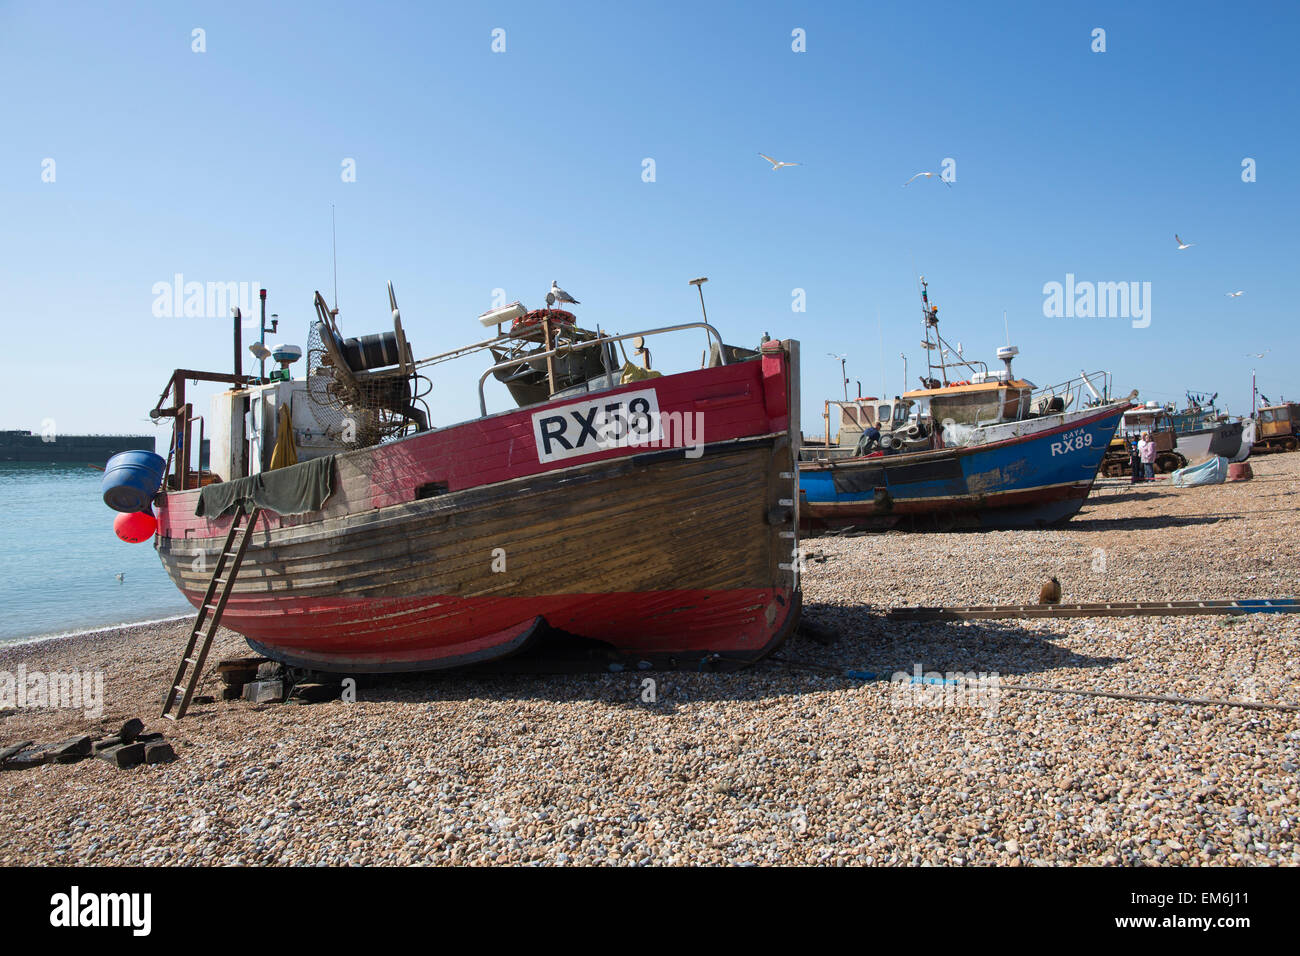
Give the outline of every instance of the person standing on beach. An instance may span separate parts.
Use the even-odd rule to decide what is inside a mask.
[[[1140,455],[1139,442],[1135,441],[1131,441],[1130,446],[1130,479],[1131,483],[1137,483],[1143,481],[1143,469]]]
[[[1156,449],[1155,444],[1151,439],[1149,432],[1143,432],[1138,445],[1138,451],[1144,474],[1144,480],[1150,481],[1154,480],[1154,464],[1156,457]]]

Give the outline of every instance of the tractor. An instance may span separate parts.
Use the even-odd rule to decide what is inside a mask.
[[[1157,453],[1154,469],[1157,473],[1168,473],[1186,466],[1188,462],[1185,456],[1176,451],[1177,439],[1173,423],[1166,410],[1155,403],[1150,401],[1146,406],[1130,410],[1124,414],[1116,434],[1108,446],[1100,467],[1100,474],[1106,477],[1117,477],[1129,474],[1131,465],[1131,443],[1139,439],[1143,432],[1148,432],[1155,444]]]
[[[1277,451],[1293,451],[1300,447],[1300,404],[1292,403],[1286,403],[1277,405],[1260,407],[1257,414],[1257,430],[1253,453]]]

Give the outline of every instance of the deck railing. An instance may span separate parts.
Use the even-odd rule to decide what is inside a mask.
[[[1030,409],[1034,410],[1054,397],[1062,398],[1066,410],[1106,404],[1114,400],[1112,396],[1112,377],[1110,373],[1102,371],[1089,372],[1081,372],[1080,376],[1053,385],[1036,387],[1031,394]]]
[[[524,359],[531,362],[609,343],[697,328],[704,329],[717,344],[719,364],[726,365],[725,347],[720,335],[714,327],[704,322],[693,322],[649,330],[616,335],[601,335],[588,341],[566,344],[560,347],[529,353],[525,356],[515,357],[491,366],[480,376],[478,387],[481,414],[486,417],[487,411],[484,385],[488,377],[496,371],[515,368]]]

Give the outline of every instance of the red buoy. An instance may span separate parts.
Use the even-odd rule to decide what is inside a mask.
[[[114,530],[118,537],[125,542],[132,543],[140,543],[152,538],[156,531],[158,525],[156,517],[150,512],[132,512],[130,513],[119,513],[114,519]]]

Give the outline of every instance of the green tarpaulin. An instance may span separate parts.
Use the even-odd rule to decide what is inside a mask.
[[[242,503],[246,511],[255,506],[283,515],[318,511],[332,492],[334,455],[298,464],[276,469],[248,477],[206,486],[200,492],[196,515],[210,518],[217,518],[233,510]]]

